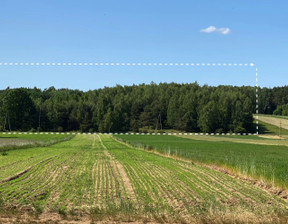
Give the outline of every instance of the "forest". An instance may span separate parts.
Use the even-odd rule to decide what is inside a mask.
[[[100,89],[85,91],[65,89],[56,89],[52,87],[42,90],[35,87],[31,89],[27,88],[6,89],[0,91],[0,131],[56,131],[107,132],[123,132],[128,131],[143,132],[151,130],[171,129],[192,132],[207,132],[211,133],[232,132],[242,133],[255,132],[255,128],[253,124],[253,115],[256,110],[256,87],[246,86],[210,86],[206,85],[200,86],[197,82],[188,84],[166,83],[157,84],[153,83],[128,86],[107,87]],[[271,88],[258,88],[259,102],[259,114],[288,115],[288,86]]]

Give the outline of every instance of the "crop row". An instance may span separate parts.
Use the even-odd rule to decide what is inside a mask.
[[[166,214],[176,217],[194,217],[198,215],[204,215],[212,211],[218,212],[239,211],[266,214],[284,211],[288,205],[280,199],[250,184],[218,172],[189,163],[165,157],[141,150],[119,142],[108,135],[79,135],[69,141],[43,148],[35,148],[24,150],[15,150],[7,155],[8,161],[0,168],[5,174],[0,179],[0,194],[7,207],[15,206],[19,209],[33,209],[39,213],[47,211],[57,212],[63,215],[69,214],[73,215],[81,213],[98,217],[105,214],[113,215],[122,213],[127,214]]]
[[[266,145],[265,141],[261,142],[258,144],[247,144],[243,139],[243,143],[229,142],[227,140],[219,141],[209,141],[197,139],[198,140],[187,138],[189,137],[182,138],[171,136],[118,136],[116,137],[132,145],[143,148],[152,149],[162,154],[187,159],[194,162],[199,162],[207,164],[213,164],[226,167],[236,173],[245,177],[249,176],[253,178],[258,179],[270,186],[277,186],[283,188],[288,188],[288,168],[287,163],[288,153],[287,146],[281,145]]]
[[[35,148],[24,150],[16,150],[10,153],[7,157],[8,161],[1,166],[0,192],[5,199],[6,205],[17,205],[19,208],[35,206],[41,210],[58,210],[62,212],[66,212],[70,210],[89,211],[95,208],[103,210],[110,206],[117,206],[126,202],[126,199],[129,204],[133,197],[125,186],[126,180],[121,176],[122,168],[118,161],[114,160],[100,142],[101,139],[96,136],[88,136],[82,137],[78,136],[74,139],[68,142],[64,142],[53,146],[42,148]]]
[[[150,205],[157,210],[165,209],[168,211],[180,211],[185,214],[196,214],[205,212],[212,208],[218,210],[235,209],[241,207],[241,209],[249,211],[253,210],[255,206],[261,206],[262,208],[269,209],[285,208],[286,205],[284,201],[250,184],[228,176],[224,174],[186,162],[178,161],[138,149],[133,148],[115,140],[108,136],[102,135],[103,141],[111,154],[122,164],[129,176],[133,185],[135,194],[137,195],[139,206],[145,206]]]

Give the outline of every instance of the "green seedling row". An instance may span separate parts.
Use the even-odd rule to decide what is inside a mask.
[[[79,135],[70,140],[45,147],[35,147],[10,151],[5,162],[1,157],[0,172],[0,184],[1,206],[7,209],[14,205],[21,213],[21,209],[35,211],[39,214],[46,211],[59,213],[64,218],[69,216],[78,217],[89,214],[92,219],[98,220],[107,217],[132,217],[139,216],[154,219],[161,217],[169,217],[169,220],[184,220],[188,222],[198,217],[229,212],[243,212],[243,214],[252,214],[262,217],[285,213],[288,205],[286,201],[250,183],[232,177],[225,174],[190,162],[180,161],[140,149],[116,140],[111,135]],[[132,141],[129,136],[125,136],[126,140]],[[157,139],[159,144],[164,139]],[[178,148],[178,155],[183,155]],[[160,138],[169,136],[160,136]]]
[[[233,172],[244,177],[251,177],[262,181],[271,186],[276,186],[288,189],[288,168],[287,164],[288,154],[288,147],[283,145],[266,145],[264,140],[264,144],[247,144],[245,138],[243,143],[239,143],[223,141],[211,141],[190,139],[172,136],[131,136],[125,135],[116,137],[136,147],[151,149],[167,156],[172,156],[187,159],[193,162],[198,162],[206,164],[213,164],[227,168]]]

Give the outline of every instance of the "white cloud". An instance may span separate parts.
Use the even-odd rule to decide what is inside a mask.
[[[210,26],[204,29],[201,29],[200,32],[211,33],[215,32],[218,33],[225,35],[229,34],[231,31],[229,28],[217,28],[214,26]]]

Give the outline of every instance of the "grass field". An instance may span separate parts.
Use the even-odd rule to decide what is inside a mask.
[[[279,129],[279,124],[277,119],[277,124],[274,123],[276,122],[273,122],[275,125],[267,123],[266,123],[260,119],[259,120],[259,130],[260,134],[267,134],[272,135],[279,136],[279,132],[281,136],[286,138],[287,140],[288,136],[288,130],[281,127],[281,129]]]
[[[273,223],[287,220],[287,201],[260,188],[248,182],[228,176],[223,173],[188,162],[180,161],[128,146],[115,140],[108,135],[79,135],[70,140],[45,147],[36,147],[23,150],[11,150],[7,156],[0,156],[0,211],[1,223],[33,222],[38,223],[57,223],[61,220],[73,220],[77,223],[101,221],[123,221],[169,223],[230,223],[235,220],[240,223],[268,221]],[[159,136],[153,136],[155,140]],[[192,140],[181,139],[187,141]]]
[[[60,134],[52,133],[54,134],[48,133],[50,134],[43,133],[41,134],[36,132],[34,133],[25,133],[27,134],[22,133],[20,134],[16,132],[0,132],[0,153],[6,152],[15,149],[23,148],[27,148],[45,146],[51,145],[59,142],[68,140],[72,138],[74,136],[71,134]]]
[[[288,154],[288,146],[261,145],[253,144],[237,143],[225,141],[219,141],[195,140],[188,136],[182,138],[173,136],[127,136],[125,135],[117,137],[137,147],[144,147],[148,149],[153,149],[166,155],[171,155],[188,159],[192,161],[217,165],[224,166],[236,173],[238,173],[245,177],[250,176],[259,179],[269,185],[276,185],[284,188],[288,188],[288,168],[287,164]]]
[[[288,146],[288,139],[282,137],[281,139],[276,136],[272,135],[269,132],[269,134],[253,136],[231,136],[223,135],[225,136],[219,135],[220,136],[213,135],[215,136],[208,135],[210,136],[202,135],[179,135],[176,137],[188,138],[188,139],[204,141],[215,142],[225,142],[250,144],[267,145],[277,145],[277,146],[281,145]]]
[[[265,115],[259,114],[258,117],[260,129],[260,131],[268,134],[283,135],[287,137],[288,137],[288,117],[283,116]]]

